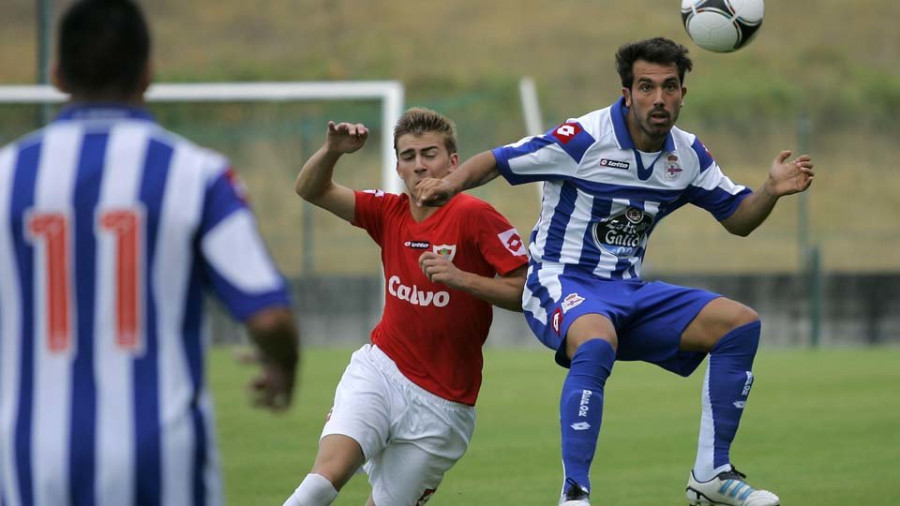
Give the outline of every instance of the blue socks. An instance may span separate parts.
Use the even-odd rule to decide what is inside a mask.
[[[562,457],[565,477],[590,490],[589,470],[593,459],[601,426],[604,386],[614,364],[616,353],[611,344],[602,339],[592,339],[580,344],[572,359],[570,369],[563,386],[560,402],[560,416]]]
[[[753,382],[752,366],[759,343],[761,323],[757,321],[737,328],[724,335],[710,352],[708,368],[704,381],[702,397],[702,414],[697,457],[694,468],[695,477],[701,481],[707,481],[717,474],[730,468],[730,447],[735,437],[743,410]]]

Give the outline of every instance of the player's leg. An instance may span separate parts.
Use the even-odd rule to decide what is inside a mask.
[[[780,504],[778,497],[768,491],[752,489],[744,480],[744,475],[736,471],[731,463],[730,452],[754,379],[752,367],[759,343],[761,325],[757,313],[748,307],[726,298],[718,298],[708,303],[682,334],[682,349],[709,353],[709,361],[702,388],[702,410],[697,455],[687,488],[687,495],[692,504],[730,504],[746,506],[772,506]]]
[[[730,469],[730,448],[736,434],[740,419],[753,382],[752,366],[758,346],[761,326],[758,315],[752,309],[722,296],[708,303],[685,330],[682,335],[682,350],[709,352],[708,368],[703,383],[701,424],[697,458],[694,467],[694,476],[701,481],[707,481],[722,472]]]
[[[627,310],[631,294],[640,284],[599,281],[591,276],[565,276],[563,267],[532,265],[529,270],[523,302],[524,313],[530,327],[543,344],[556,351],[556,362],[569,369],[560,397],[561,444],[564,472],[560,504],[586,506],[590,487],[589,472],[596,448],[602,419],[603,391],[616,357],[618,338],[615,324]]]
[[[367,504],[378,506],[423,506],[436,493],[444,475],[458,460],[439,456],[422,449],[418,444],[406,441],[392,441],[379,456],[366,466],[372,488],[372,492]]]
[[[382,451],[367,462],[364,468],[372,486],[372,493],[367,504],[381,506],[422,506],[436,493],[445,475],[465,453],[474,430],[475,422],[475,412],[473,407],[444,400],[425,391],[408,381],[398,378],[395,393],[406,401],[402,417],[395,418],[391,441]]]
[[[389,415],[390,407],[389,385],[371,362],[371,345],[367,345],[355,352],[336,389],[334,405],[323,430],[316,459],[311,470],[284,505],[289,506],[318,506],[331,504],[340,490],[363,464],[367,456],[374,455],[381,451],[389,437],[390,425]]]
[[[616,357],[617,333],[610,319],[600,314],[590,313],[579,316],[568,328],[564,343],[566,355],[571,361],[560,397],[560,418],[562,458],[564,470],[564,480],[560,503],[567,505],[586,505],[590,489],[589,473],[594,456],[601,427],[605,384],[610,374]]]
[[[322,438],[319,443],[319,449],[312,469],[295,491],[292,497],[293,502],[289,501],[285,504],[290,506],[323,505],[331,504],[343,487],[363,464],[365,459],[361,448],[357,441],[347,436],[333,433]]]

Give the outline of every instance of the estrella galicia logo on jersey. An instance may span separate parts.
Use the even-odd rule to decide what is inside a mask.
[[[551,319],[551,326],[558,336],[561,331],[561,327],[563,319],[563,314],[562,309],[558,307],[554,312]]]
[[[637,208],[629,207],[625,210],[594,224],[593,229],[593,236],[597,246],[619,257],[627,257],[632,256],[645,240],[654,220],[652,216]]]
[[[565,313],[584,302],[586,300],[574,292],[567,295],[563,301],[561,306],[563,313]]]
[[[430,248],[430,242],[426,241],[419,241],[413,240],[411,241],[405,241],[404,246],[409,248],[423,250]]]
[[[449,261],[452,262],[455,256],[457,249],[457,245],[448,245],[444,244],[442,245],[435,245],[433,248],[433,252],[444,257]]]
[[[384,191],[379,189],[367,189],[362,192],[372,194],[376,197],[383,197],[384,195]]]
[[[515,228],[512,228],[497,235],[499,239],[506,249],[516,256],[522,256],[526,255],[525,246]]]
[[[608,159],[604,158],[600,160],[600,165],[604,167],[609,167],[618,169],[627,170],[630,168],[630,162]]]
[[[583,131],[583,128],[577,122],[570,122],[562,125],[555,130],[552,135],[562,144],[564,145],[571,141],[577,134]]]

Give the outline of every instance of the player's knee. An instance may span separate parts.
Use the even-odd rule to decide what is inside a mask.
[[[732,329],[744,326],[748,324],[756,322],[760,320],[760,316],[756,311],[749,307],[739,303],[735,303],[737,306],[732,323]]]

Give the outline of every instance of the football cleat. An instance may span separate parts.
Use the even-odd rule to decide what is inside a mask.
[[[730,471],[723,472],[707,482],[700,482],[696,480],[692,471],[686,490],[686,496],[691,506],[710,505],[739,506],[779,506],[780,502],[778,497],[771,492],[764,490],[756,490],[743,480],[747,477],[732,467]]]
[[[566,478],[565,487],[559,502],[559,506],[590,506],[588,489],[582,486],[570,478]]]

